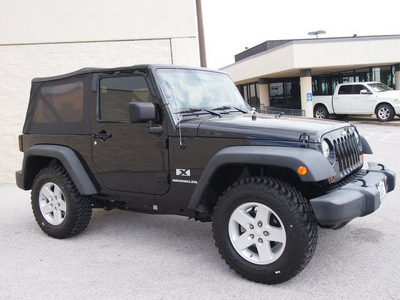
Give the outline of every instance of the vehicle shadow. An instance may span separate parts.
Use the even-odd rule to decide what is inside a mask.
[[[333,116],[330,117],[331,120],[337,120],[349,122],[353,124],[368,124],[384,126],[400,126],[400,117],[396,117],[391,121],[385,122],[381,122],[375,117],[377,116],[354,115],[350,115],[344,118],[339,118],[339,119]]]

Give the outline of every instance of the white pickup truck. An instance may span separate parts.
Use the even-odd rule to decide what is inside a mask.
[[[314,108],[314,118],[328,118],[332,114],[336,115],[339,118],[344,115],[354,114],[359,115],[371,115],[376,114],[378,121],[389,121],[393,119],[395,115],[400,116],[400,91],[393,90],[384,84],[379,82],[359,82],[357,83],[349,83],[337,85],[333,96],[313,96]]]

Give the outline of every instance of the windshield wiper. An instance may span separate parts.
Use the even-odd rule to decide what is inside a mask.
[[[174,113],[177,114],[191,113],[196,114],[194,113],[204,111],[206,112],[221,117],[221,114],[218,113],[214,111],[202,108],[190,108],[188,109]]]
[[[225,110],[230,109],[233,107],[229,106],[224,105],[224,106],[217,107],[212,109],[213,110]]]
[[[216,107],[218,108],[214,108],[211,110],[222,110],[235,109],[243,113],[247,113],[248,112],[244,110],[236,107],[234,106],[228,106],[224,105],[226,106]]]
[[[175,114],[186,113],[193,113],[202,111],[202,109],[196,108],[189,108],[175,113]]]

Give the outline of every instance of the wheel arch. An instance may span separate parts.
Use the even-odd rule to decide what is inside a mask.
[[[56,160],[61,163],[68,173],[81,195],[89,195],[98,193],[99,189],[99,185],[90,177],[88,172],[76,153],[70,148],[64,146],[54,145],[34,145],[25,151],[22,169],[19,173],[17,171],[17,182],[18,186],[25,190],[31,189],[36,174],[42,169],[50,165],[52,161]]]
[[[292,183],[317,182],[335,176],[335,172],[330,164],[321,153],[315,150],[302,148],[269,147],[259,146],[235,146],[220,150],[208,163],[198,183],[189,203],[188,208],[193,209],[210,211],[218,198],[224,190],[235,182],[247,177],[258,176],[270,176],[284,179]],[[307,174],[302,176],[298,175],[297,170],[300,165],[306,166],[308,170]]]
[[[328,112],[328,109],[326,105],[322,103],[318,103],[314,106],[313,111],[314,109],[314,113],[319,107],[324,107]]]
[[[384,101],[377,103],[375,107],[374,112],[376,114],[379,107],[380,106],[384,104],[389,105],[391,108],[392,106],[393,111],[395,111],[393,105],[391,103]]]

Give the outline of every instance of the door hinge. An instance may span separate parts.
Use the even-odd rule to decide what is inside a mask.
[[[168,139],[166,140],[161,140],[156,142],[156,147],[159,148],[164,149],[168,149],[169,147],[169,143]]]

